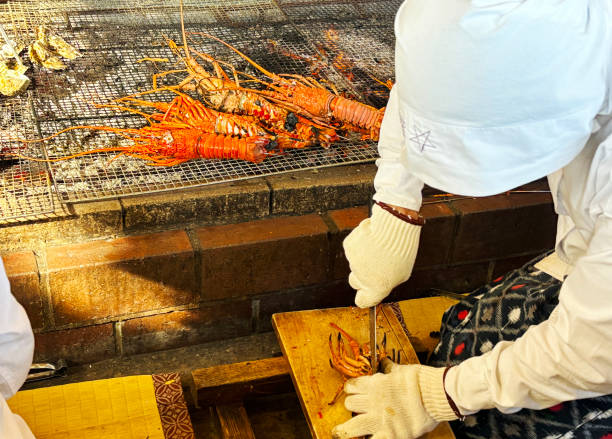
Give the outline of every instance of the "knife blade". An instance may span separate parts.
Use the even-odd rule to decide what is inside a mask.
[[[374,306],[369,308],[369,324],[370,340],[371,362],[373,373],[377,373],[378,368],[377,348],[376,350],[377,343],[376,332],[377,327],[376,322],[376,306]]]

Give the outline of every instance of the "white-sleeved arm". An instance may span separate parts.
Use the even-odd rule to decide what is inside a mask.
[[[542,409],[564,401],[598,396],[612,393],[612,135],[599,145],[595,182],[595,193],[588,207],[593,223],[592,233],[585,253],[577,259],[573,268],[561,287],[558,304],[548,320],[528,329],[524,335],[515,341],[498,343],[490,352],[467,360],[450,370],[446,378],[446,389],[465,415],[482,409],[497,408],[504,412],[513,412],[523,408]]]
[[[602,217],[598,223],[597,235],[591,243],[588,254],[581,258],[562,286],[559,298],[560,302],[547,321],[531,328],[520,338],[513,342],[499,342],[493,350],[483,355],[469,359],[449,371],[446,380],[445,387],[463,414],[468,414],[483,409],[496,408],[504,412],[514,412],[522,408],[542,409],[564,401],[592,397],[612,393],[612,286],[612,218]]]
[[[603,114],[612,114],[612,54],[610,54],[607,67],[607,82],[608,86],[603,108],[602,111]],[[608,21],[612,26],[612,4],[609,2],[603,2],[605,14],[607,14]],[[612,44],[612,32],[609,25],[608,30],[608,39],[609,37],[608,47],[609,53],[611,52]]]
[[[6,399],[10,398],[21,387],[27,376],[33,358],[34,340],[29,320],[23,308],[11,294],[9,282],[1,258],[0,261],[0,394]]]
[[[399,114],[399,99],[396,85],[391,90],[389,99],[381,126],[378,150],[380,158],[376,162],[378,169],[374,180],[375,192],[374,199],[383,202],[417,211],[420,209],[422,201],[422,190],[424,183],[405,168],[405,155],[403,151],[405,147],[405,142]]]
[[[19,416],[11,412],[10,408],[2,395],[0,395],[0,438],[5,439],[35,439],[31,431],[23,419]]]

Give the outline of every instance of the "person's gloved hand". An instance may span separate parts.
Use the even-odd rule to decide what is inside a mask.
[[[439,422],[458,419],[447,398],[444,388],[443,378],[445,369],[419,365],[394,365],[388,374],[378,373],[374,375],[361,377],[347,381],[344,389],[347,394],[344,405],[348,410],[358,415],[333,429],[332,433],[333,439],[346,439],[370,435],[372,439],[408,439],[417,438],[435,428]]]
[[[344,250],[350,266],[349,284],[357,291],[355,299],[356,305],[362,308],[374,306],[381,302],[391,291],[394,287],[405,281],[410,277],[418,249],[421,226],[414,225],[404,221],[384,210],[379,205],[374,205],[372,209],[372,215],[360,223],[345,239],[343,243]]]

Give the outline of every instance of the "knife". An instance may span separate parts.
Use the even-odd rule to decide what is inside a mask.
[[[66,376],[67,372],[67,366],[66,362],[62,358],[56,363],[36,363],[31,365],[28,375],[25,382],[30,382],[37,381],[58,376]]]
[[[372,369],[373,373],[376,373],[378,369],[377,348],[376,349],[377,344],[376,331],[377,327],[376,322],[376,306],[369,307],[369,324],[370,340],[371,362]]]

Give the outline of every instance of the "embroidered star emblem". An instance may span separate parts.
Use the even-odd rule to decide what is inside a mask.
[[[434,148],[434,146],[429,142],[429,138],[431,134],[431,130],[425,131],[420,133],[413,127],[414,136],[409,138],[409,140],[417,145],[422,153],[426,147]]]

